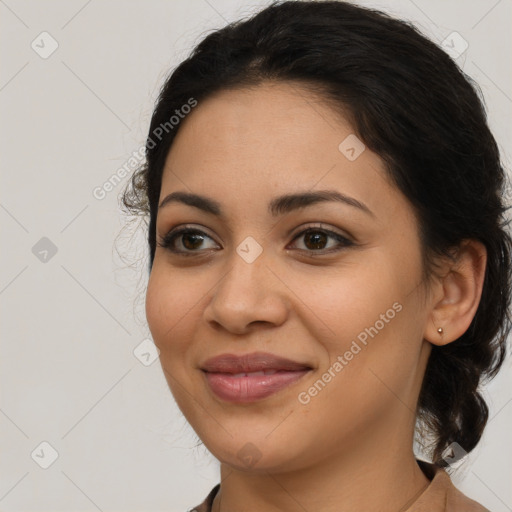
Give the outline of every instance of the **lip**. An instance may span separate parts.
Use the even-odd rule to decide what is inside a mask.
[[[300,370],[311,369],[309,365],[295,361],[269,353],[261,352],[255,352],[247,354],[239,355],[225,353],[207,360],[200,366],[203,371],[214,373],[225,373],[234,374],[244,372],[252,372],[270,370],[296,371]]]
[[[287,387],[300,379],[312,369],[309,365],[271,354],[262,352],[257,352],[238,356],[234,354],[223,354],[207,360],[200,367],[204,374],[207,383],[212,392],[223,400],[238,403],[247,403],[263,399]]]

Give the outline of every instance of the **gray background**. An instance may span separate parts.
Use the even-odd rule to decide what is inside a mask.
[[[127,178],[100,200],[92,194],[124,165],[133,171],[129,157],[143,145],[154,101],[164,77],[208,31],[247,14],[267,2],[215,0],[168,0],[134,1],[106,0],[0,1],[1,66],[0,70],[1,166],[0,222],[1,226],[0,306],[1,310],[0,511],[183,511],[199,503],[218,481],[218,464],[200,445],[173,402],[159,364],[145,339],[149,336],[143,309],[146,270],[144,234],[121,215],[116,200]],[[445,39],[461,51],[462,45],[450,35],[456,30],[469,45],[456,61],[481,85],[489,111],[490,124],[502,149],[505,163],[510,170],[512,94],[511,59],[512,0],[442,0],[361,1],[415,22],[427,35],[441,44]],[[512,374],[510,357],[498,378],[484,389],[492,414],[482,442],[452,477],[460,489],[495,512],[512,511],[512,448],[509,434],[512,421]]]

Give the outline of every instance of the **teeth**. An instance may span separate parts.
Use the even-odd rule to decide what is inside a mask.
[[[232,374],[232,377],[256,376],[260,376],[276,374],[277,370],[263,370],[265,371],[245,372],[234,374]]]

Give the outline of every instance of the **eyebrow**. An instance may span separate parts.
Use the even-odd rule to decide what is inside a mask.
[[[318,191],[308,191],[277,196],[270,201],[268,208],[269,213],[274,217],[281,215],[322,202],[340,202],[358,209],[374,217],[376,216],[365,204],[358,200],[334,190],[322,190]],[[177,191],[169,194],[162,200],[159,206],[160,209],[169,204],[177,202],[185,204],[199,209],[207,213],[220,217],[224,217],[223,211],[220,203],[208,197],[188,192]]]

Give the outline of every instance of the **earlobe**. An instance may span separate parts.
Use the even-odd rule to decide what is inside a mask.
[[[460,245],[453,260],[445,260],[445,268],[444,277],[440,278],[436,285],[439,289],[435,299],[431,305],[431,310],[423,338],[435,345],[442,346],[456,340],[467,331],[477,311],[481,296],[484,282],[487,259],[487,252],[485,247],[481,242],[474,240],[466,240]]]

